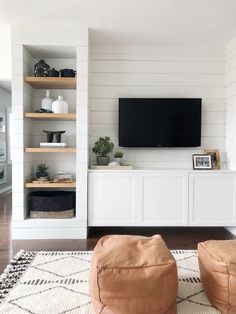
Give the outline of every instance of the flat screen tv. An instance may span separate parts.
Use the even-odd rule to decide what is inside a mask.
[[[119,146],[124,147],[196,147],[201,145],[201,99],[197,98],[119,98]]]

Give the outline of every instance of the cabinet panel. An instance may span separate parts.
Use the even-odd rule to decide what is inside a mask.
[[[135,225],[135,201],[136,203],[135,194],[135,176],[129,175],[122,175],[118,174],[114,175],[101,175],[97,174],[95,175],[89,176],[89,226],[116,226]]]
[[[177,174],[151,175],[144,175],[142,181],[142,224],[152,226],[164,226],[172,225],[170,226],[184,225],[188,225],[188,186],[188,178],[187,174],[183,173]]]
[[[211,174],[195,174],[190,176],[190,201],[191,221],[191,225],[197,225],[218,226],[235,225],[235,175],[231,174]]]

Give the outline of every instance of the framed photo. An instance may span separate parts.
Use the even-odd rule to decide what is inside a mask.
[[[212,163],[211,156],[206,154],[193,154],[193,169],[203,170],[207,170],[212,169]]]
[[[6,161],[6,143],[4,142],[0,142],[0,162]]]
[[[220,161],[220,151],[217,149],[204,149],[204,153],[211,156],[212,166],[213,169],[220,169],[221,166]]]
[[[7,169],[5,163],[4,165],[0,165],[0,185],[6,183],[7,174],[6,173],[7,170],[5,169]]]
[[[2,113],[0,113],[0,133],[4,133],[6,128],[6,115]]]

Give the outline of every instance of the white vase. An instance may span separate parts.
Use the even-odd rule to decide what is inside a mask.
[[[63,96],[58,96],[58,99],[53,102],[52,105],[52,111],[55,113],[68,113],[68,104],[63,98]]]
[[[42,100],[41,104],[41,108],[43,109],[52,111],[52,105],[53,101],[50,97],[50,91],[48,90],[46,90],[45,96]]]

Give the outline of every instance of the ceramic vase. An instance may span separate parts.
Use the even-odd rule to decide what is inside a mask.
[[[63,96],[58,96],[58,99],[53,102],[52,105],[52,111],[55,113],[68,113],[68,104],[63,98]]]

